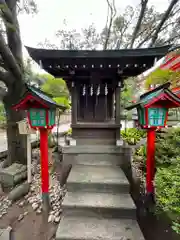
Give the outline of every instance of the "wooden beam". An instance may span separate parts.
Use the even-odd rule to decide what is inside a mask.
[[[120,124],[120,86],[118,86],[115,91],[115,122],[116,124]],[[119,127],[116,131],[116,139],[117,141],[120,137],[120,131]]]
[[[72,124],[76,124],[77,122],[77,91],[76,86],[74,82],[72,82],[71,93],[72,108],[71,112],[72,110]]]

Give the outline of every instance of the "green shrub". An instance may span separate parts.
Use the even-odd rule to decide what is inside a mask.
[[[162,211],[166,212],[168,216],[172,219],[172,227],[175,232],[180,233],[180,176],[179,172],[180,168],[180,158],[178,157],[177,156],[176,161],[171,166],[164,168],[158,168],[157,171],[155,180],[156,188],[157,208],[157,212],[161,212]]]
[[[72,128],[71,128],[67,131],[66,136],[71,136],[72,134]]]
[[[175,232],[180,234],[180,175],[180,128],[173,128],[169,129],[163,133],[157,133],[156,140],[156,148],[155,157],[157,170],[155,180],[156,189],[157,207],[157,213],[166,212],[172,220],[172,227]],[[141,161],[144,165],[143,169],[145,175],[146,167],[145,165],[146,161],[146,146],[142,146],[136,150],[135,154],[134,161],[137,161],[139,156],[141,157]]]
[[[129,128],[125,130],[121,130],[121,135],[124,141],[125,140],[128,144],[133,145],[137,144],[141,139],[146,137],[146,131],[137,129],[135,128]]]

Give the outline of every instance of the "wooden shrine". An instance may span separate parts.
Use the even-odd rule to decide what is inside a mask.
[[[62,77],[66,82],[71,94],[72,108],[72,135],[76,140],[77,144],[109,144],[114,145],[120,137],[120,122],[121,118],[120,101],[120,94],[124,85],[123,80],[131,76],[136,76],[153,66],[154,62],[166,55],[170,47],[171,46],[166,46],[162,47],[145,49],[133,49],[111,50],[100,51],[70,50],[51,50],[30,48],[26,47],[31,57],[46,71],[56,77]]]

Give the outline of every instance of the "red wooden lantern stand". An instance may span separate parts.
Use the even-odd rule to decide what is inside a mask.
[[[155,129],[148,129],[147,132],[147,159],[146,164],[147,168],[146,173],[146,189],[147,193],[153,194],[154,196],[154,186],[153,182],[155,174],[155,142],[156,134]]]
[[[155,146],[156,130],[166,127],[168,116],[168,109],[173,108],[180,107],[180,98],[171,91],[169,89],[170,83],[166,83],[140,96],[140,98],[138,102],[126,108],[128,110],[135,108],[137,108],[138,116],[138,122],[142,129],[147,129],[147,150],[146,173],[146,198],[145,203],[154,203],[155,191],[154,187],[155,167]]]
[[[42,187],[41,185],[42,191],[42,198],[45,207],[49,208],[49,176],[48,159],[48,129],[40,129],[40,144],[41,162],[41,175],[42,183],[41,181]]]
[[[29,125],[34,129],[39,130],[40,134],[40,143],[41,165],[41,183],[43,207],[44,211],[49,211],[50,204],[49,195],[49,180],[48,147],[48,134],[52,129],[55,125],[55,116],[56,108],[60,108],[63,112],[66,107],[57,105],[49,96],[40,90],[34,87],[26,85],[26,91],[23,96],[18,103],[13,106],[16,111],[21,110],[27,110],[27,114]]]

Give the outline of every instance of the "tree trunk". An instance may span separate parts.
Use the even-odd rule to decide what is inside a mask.
[[[26,116],[24,111],[16,111],[12,109],[12,105],[16,103],[19,100],[22,93],[23,88],[24,84],[17,80],[16,83],[11,86],[8,87],[8,94],[4,97],[3,101],[6,113],[7,121],[7,134],[8,150],[8,154],[7,165],[11,165],[12,163],[17,162],[24,164],[27,164],[27,139],[26,135],[21,135],[20,136],[17,122],[20,121]]]

